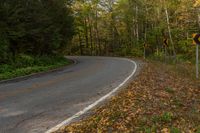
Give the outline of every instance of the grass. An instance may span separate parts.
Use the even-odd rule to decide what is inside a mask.
[[[44,72],[57,68],[70,64],[70,61],[63,57],[57,56],[49,56],[51,57],[46,56],[40,57],[36,57],[24,55],[20,55],[20,56],[16,58],[15,62],[13,62],[5,64],[0,64],[0,80],[3,80],[10,79],[22,76],[24,76],[40,72]]]
[[[160,122],[167,123],[171,122],[173,118],[173,114],[170,112],[165,112],[165,113],[159,116],[154,116],[152,117],[152,121],[156,123]]]
[[[170,132],[173,133],[181,133],[180,129],[179,129],[175,127],[171,127]]]

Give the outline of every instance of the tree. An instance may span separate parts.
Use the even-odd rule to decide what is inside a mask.
[[[49,1],[43,0],[38,1],[36,0],[19,0],[21,1],[15,0],[12,1],[8,0],[4,0],[0,2],[0,14],[1,18],[0,23],[0,32],[1,38],[0,47],[0,51],[5,51],[9,54],[5,54],[0,57],[1,62],[7,58],[7,61],[11,56],[14,62],[16,56],[22,53],[27,54],[31,54],[36,56],[47,55],[55,53],[59,51],[59,53],[64,49],[71,39],[73,35],[74,31],[73,26],[73,19],[72,12],[70,7],[71,1],[59,0],[47,0]]]

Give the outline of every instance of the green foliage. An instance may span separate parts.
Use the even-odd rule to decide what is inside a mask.
[[[19,0],[21,1],[15,0],[12,1],[8,0],[4,0],[0,2],[0,17],[1,15],[0,24],[0,63],[3,63],[12,59],[12,61],[19,60],[15,58],[19,58],[22,59],[21,54],[31,54],[36,56],[47,55],[51,55],[55,53],[63,51],[64,49],[71,39],[74,33],[72,12],[70,6],[71,2],[64,0],[42,0],[38,1],[34,0]]]
[[[7,40],[2,37],[1,36],[0,34],[0,64],[3,63],[7,61],[7,57],[9,56],[8,53],[8,42],[6,41]]]
[[[174,89],[170,87],[166,87],[168,88],[165,88],[165,91],[172,94],[175,93]]]
[[[200,133],[200,129],[199,127],[195,133]]]
[[[198,18],[199,12],[196,12],[196,8],[200,6],[195,7],[194,1],[182,0],[143,0],[135,1],[137,0],[118,0],[115,2],[111,0],[104,1],[100,0],[95,1],[87,0],[75,0],[73,8],[75,12],[75,27],[77,35],[74,37],[71,49],[72,49],[71,55],[72,54],[103,55],[128,56],[134,56],[139,57],[143,56],[143,45],[144,43],[148,44],[148,48],[146,48],[146,56],[154,59],[171,63],[174,63],[186,61],[193,61],[195,58],[195,46],[192,46],[192,33],[199,33],[199,23]],[[166,48],[163,44],[164,39],[168,39],[168,45]],[[87,46],[87,49],[82,49],[82,46]],[[165,48],[167,52],[165,56]]]
[[[159,116],[153,116],[152,119],[153,122],[156,123],[160,122],[167,123],[171,122],[173,118],[173,114],[169,112],[165,112],[165,113]]]
[[[151,133],[151,128],[146,128],[145,131],[145,133]]]
[[[142,57],[143,55],[143,51],[139,49],[135,48],[130,51],[131,56],[138,57]]]
[[[178,128],[174,127],[173,126],[170,130],[170,133],[181,133],[181,132]]]
[[[166,122],[171,122],[173,118],[173,114],[169,112],[165,112],[160,118],[161,118],[161,121]]]
[[[148,133],[157,132],[157,128],[154,124],[153,126],[149,128],[148,126],[148,128],[144,128],[144,133]]]
[[[66,65],[70,63],[66,58],[58,56],[47,56],[37,57],[25,55],[20,55],[20,56],[16,58],[16,63],[6,64],[0,65],[0,80],[8,79],[20,76],[28,75],[34,73],[45,71]]]
[[[27,67],[30,66],[30,67],[34,65],[35,63],[34,57],[22,54],[17,56],[15,61],[12,65],[16,67],[17,68]]]

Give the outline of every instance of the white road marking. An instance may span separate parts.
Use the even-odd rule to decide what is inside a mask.
[[[116,92],[130,79],[131,79],[131,78],[135,73],[137,69],[137,64],[133,61],[129,59],[125,59],[123,60],[127,60],[134,64],[135,66],[131,74],[118,86],[109,93],[102,97],[98,100],[92,104],[88,106],[81,111],[72,116],[56,126],[45,132],[46,133],[52,133],[58,130],[64,126],[68,125],[71,122],[76,118],[77,118],[84,114],[88,111],[95,107],[96,106],[100,103],[102,102],[113,95]]]

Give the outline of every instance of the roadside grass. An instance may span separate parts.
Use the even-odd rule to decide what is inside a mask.
[[[15,62],[5,64],[1,64],[0,67],[0,81],[3,80],[10,79],[22,76],[24,76],[40,72],[46,72],[53,69],[58,68],[63,66],[68,65],[72,62],[63,57],[57,56],[53,56],[49,57],[45,56],[41,57],[34,57],[25,55],[21,55],[21,56],[17,58]]]
[[[92,113],[90,117],[84,118],[80,121],[71,124],[56,132],[57,133],[107,133],[111,132],[124,133],[158,133],[183,133],[181,132],[190,133],[200,133],[200,82],[187,75],[187,67],[184,67],[184,71],[180,70],[176,71],[179,67],[174,65],[169,65],[157,62],[148,61],[144,66],[140,73],[131,84],[127,88],[123,90],[117,95],[113,97],[107,102],[103,105],[91,111]]]

